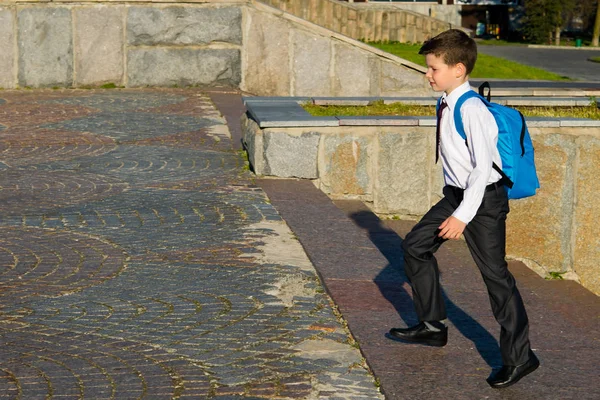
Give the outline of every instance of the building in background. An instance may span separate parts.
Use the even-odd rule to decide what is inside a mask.
[[[462,19],[462,27],[474,30],[474,37],[504,39],[521,39],[520,29],[523,12],[522,0],[456,0],[458,4],[462,5],[461,13]]]
[[[453,23],[460,20],[460,25],[472,32],[473,37],[507,39],[520,39],[520,21],[523,15],[523,0],[439,0],[435,1],[429,0],[367,0],[365,2],[381,4],[392,4],[398,7],[421,13]],[[352,2],[360,2],[358,0]]]

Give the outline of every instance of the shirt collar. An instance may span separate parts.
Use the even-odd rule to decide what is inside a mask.
[[[446,95],[446,93],[442,93],[442,99],[447,103],[449,110],[453,110],[456,103],[460,97],[471,89],[470,83],[467,81],[461,85],[453,90],[450,95]]]

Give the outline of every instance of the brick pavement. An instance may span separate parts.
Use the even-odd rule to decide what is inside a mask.
[[[448,399],[559,400],[567,399],[590,400],[600,399],[600,299],[573,281],[544,280],[520,262],[510,261],[509,267],[515,276],[529,315],[532,347],[540,359],[541,367],[518,384],[502,390],[491,389],[485,381],[492,369],[501,366],[498,343],[499,328],[492,315],[485,286],[464,242],[448,242],[437,252],[448,313],[449,343],[444,348],[429,347],[392,341],[385,336],[391,327],[410,326],[416,322],[409,285],[403,271],[401,241],[415,222],[396,220],[381,220],[362,203],[355,201],[332,201],[307,181],[265,179],[258,182],[301,242],[318,272],[325,286],[347,322],[369,365],[381,384],[382,392],[388,400],[443,398]]]
[[[226,124],[231,115],[222,116],[214,104],[228,105],[228,92],[173,89],[142,90],[0,91],[0,399],[293,399],[375,399],[381,397],[363,359],[298,242],[260,187],[256,186],[239,149],[239,129],[233,128],[233,141]]]

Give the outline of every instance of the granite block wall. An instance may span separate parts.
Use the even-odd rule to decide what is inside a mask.
[[[351,3],[335,0],[259,0],[262,2],[329,29],[355,39],[373,41],[381,41],[422,42],[451,27],[461,27],[460,6],[451,7],[445,6],[439,7],[433,4],[420,5],[413,10],[413,3],[394,4],[376,3]]]
[[[246,10],[244,29],[245,44],[242,63],[244,67],[241,88],[245,91],[262,96],[424,96],[433,94],[428,83],[424,78],[425,68],[399,58],[290,14],[255,1]],[[324,2],[307,4],[308,10],[312,7],[327,9]],[[304,15],[294,8],[297,14]]]
[[[98,86],[109,83],[126,87],[160,86],[219,85],[238,87],[241,81],[242,23],[244,1],[200,1],[195,3],[139,3],[84,2],[22,3],[12,2],[0,8],[0,87],[7,88],[29,87],[33,88]]]
[[[52,2],[19,2],[15,0],[5,0],[0,11],[0,88],[95,87],[110,84],[121,87],[164,86],[223,86],[239,88],[254,95],[295,96],[427,95],[431,90],[425,81],[423,68],[325,28],[254,0],[191,0],[187,2],[113,2],[109,1],[69,2],[60,0]],[[353,18],[340,6],[330,10],[323,1],[295,5],[294,12],[302,14],[303,7],[322,9],[328,17]]]

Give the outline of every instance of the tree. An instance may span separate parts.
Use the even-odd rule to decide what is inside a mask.
[[[536,43],[543,43],[547,38],[547,34],[551,29],[543,4],[546,0],[527,0],[525,3],[525,10],[523,30],[526,38],[530,41]]]
[[[593,32],[592,41],[591,45],[594,46],[599,46],[600,30],[600,0],[598,0],[597,4],[596,17]]]
[[[525,0],[524,32],[529,41],[537,43],[551,43],[554,35],[556,43],[560,44],[560,34],[570,10],[575,6],[573,0]]]

